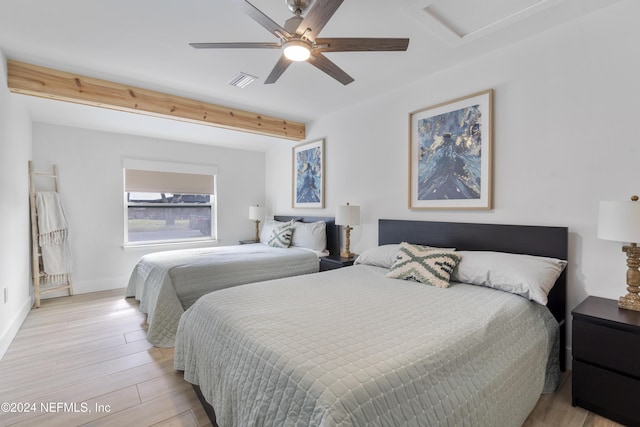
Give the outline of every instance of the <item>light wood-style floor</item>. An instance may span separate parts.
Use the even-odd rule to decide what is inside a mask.
[[[31,311],[0,364],[0,401],[14,404],[14,409],[22,409],[18,405],[35,403],[35,411],[0,412],[0,426],[211,426],[209,421],[192,388],[173,368],[173,349],[153,348],[146,340],[145,320],[135,300],[123,298],[123,289],[54,299],[43,300],[42,307]],[[607,427],[619,425],[585,410],[571,406],[570,374],[565,374],[559,391],[552,395],[542,396],[536,407],[525,423],[526,427]],[[49,412],[41,410],[41,402],[48,406]]]

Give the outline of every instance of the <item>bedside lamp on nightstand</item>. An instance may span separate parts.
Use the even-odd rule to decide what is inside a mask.
[[[254,239],[256,243],[260,241],[259,230],[259,225],[261,221],[265,215],[265,211],[264,207],[259,207],[259,205],[254,206],[250,206],[249,211],[249,219],[255,221],[255,237]]]
[[[360,224],[360,207],[351,205],[348,202],[346,205],[338,207],[335,219],[335,224],[344,226],[346,236],[345,247],[344,251],[341,251],[341,257],[350,258],[354,256],[354,254],[350,252],[350,232],[353,228],[352,226]]]
[[[640,204],[637,196],[632,196],[630,201],[612,201],[600,202],[598,228],[598,238],[621,242],[630,243],[629,247],[624,245],[622,249],[627,255],[627,288],[628,294],[619,298],[618,307],[640,312],[640,247],[636,246],[640,239]]]

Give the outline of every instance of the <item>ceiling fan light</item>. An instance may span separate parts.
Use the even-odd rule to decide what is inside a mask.
[[[310,56],[310,49],[307,43],[299,40],[292,40],[284,43],[284,54],[286,58],[292,61],[306,61]]]

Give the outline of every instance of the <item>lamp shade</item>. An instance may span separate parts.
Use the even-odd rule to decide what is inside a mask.
[[[636,243],[640,242],[640,204],[636,201],[605,201],[600,203],[599,210],[597,237],[601,239],[630,243]]]
[[[265,215],[265,211],[264,207],[254,206],[250,206],[249,211],[249,219],[252,220],[261,220],[263,219]]]
[[[360,206],[356,206],[347,204],[347,205],[340,206],[337,208],[335,222],[336,225],[345,225],[352,226],[360,224]]]

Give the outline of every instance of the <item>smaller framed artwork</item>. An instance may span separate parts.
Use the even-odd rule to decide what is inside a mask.
[[[492,119],[493,90],[486,91],[460,98],[410,113],[409,164],[409,209],[492,209]]]
[[[316,141],[310,142],[299,146],[293,147],[293,175],[292,208],[324,208],[324,138]]]

